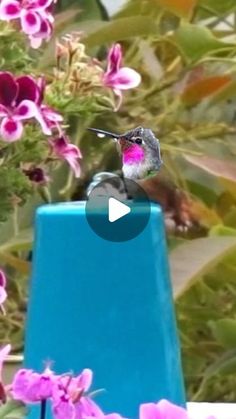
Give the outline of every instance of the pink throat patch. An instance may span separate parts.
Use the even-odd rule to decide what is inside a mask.
[[[136,144],[128,147],[127,149],[123,150],[123,163],[128,164],[133,164],[138,163],[143,161],[145,156],[145,153],[143,148]]]

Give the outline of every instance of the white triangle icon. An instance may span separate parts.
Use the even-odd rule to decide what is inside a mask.
[[[130,213],[131,211],[130,207],[124,204],[118,200],[114,198],[109,198],[108,210],[109,222],[114,222],[119,219]]]

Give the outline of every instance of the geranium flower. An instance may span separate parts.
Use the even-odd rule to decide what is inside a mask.
[[[41,77],[37,82],[30,76],[25,76],[15,77],[9,72],[0,72],[0,135],[2,139],[8,142],[12,142],[20,139],[23,133],[23,125],[22,121],[28,120],[33,118],[38,121],[41,126],[42,130],[45,135],[52,135],[52,128],[56,127],[60,131],[59,123],[63,120],[61,115],[43,103],[45,86],[45,82]]]
[[[69,140],[67,136],[63,135],[55,139],[53,139],[49,141],[52,148],[52,150],[58,158],[62,159],[67,161],[74,173],[75,177],[79,177],[81,172],[80,165],[78,160],[82,158],[82,157],[81,153],[79,149],[76,145],[69,143]]]
[[[37,83],[39,91],[39,95],[37,100],[36,103],[38,107],[39,111],[39,113],[37,116],[38,121],[40,124],[44,133],[44,134],[49,135],[52,133],[52,129],[57,128],[59,132],[60,130],[59,123],[63,121],[63,117],[57,112],[52,108],[48,106],[43,103],[46,85],[46,80],[42,77],[40,77]]]
[[[56,1],[52,0],[2,0],[0,6],[0,19],[8,21],[19,19],[20,21],[22,31],[29,37],[31,44],[32,48],[38,48],[41,44],[43,39],[49,39],[51,35],[52,31],[52,24],[54,19],[51,13],[51,6]]]
[[[52,397],[53,391],[53,387],[57,378],[51,370],[47,367],[44,372],[40,374],[29,369],[20,369],[15,375],[11,387],[11,391],[13,399],[21,401],[27,404],[30,403],[40,402],[49,398]]]
[[[115,110],[118,110],[121,104],[122,100],[122,90],[126,90],[137,87],[141,83],[141,78],[140,74],[131,68],[127,67],[121,67],[122,55],[122,50],[120,44],[114,44],[110,49],[108,54],[107,63],[107,69],[103,76],[103,82],[106,87],[112,88],[114,92],[119,98],[118,103]]]
[[[55,419],[86,419],[90,418],[101,419],[122,419],[120,415],[116,414],[105,415],[98,405],[87,395],[84,394],[90,389],[92,381],[92,371],[89,369],[84,369],[78,377],[62,376],[58,378],[57,386],[54,386],[54,392],[52,400],[53,415]]]
[[[164,399],[163,399],[156,403],[151,403],[141,404],[140,406],[139,415],[139,419],[189,419],[187,411],[183,408],[172,403]]]
[[[10,142],[18,140],[23,135],[23,125],[21,121],[29,119],[36,116],[38,112],[35,103],[39,96],[39,92],[35,81],[29,76],[14,77],[10,72],[0,72],[0,119],[2,120],[0,126],[0,134],[3,140]]]

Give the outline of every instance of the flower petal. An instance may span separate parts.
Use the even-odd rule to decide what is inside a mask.
[[[91,398],[87,397],[81,397],[81,398],[75,405],[76,413],[76,417],[79,418],[91,418],[104,419],[104,414],[102,410],[100,408]]]
[[[38,114],[39,113],[38,108],[35,104],[35,103],[30,100],[23,100],[14,111],[14,119],[17,120],[24,120],[29,119],[34,117],[36,118]]]
[[[10,21],[10,20],[18,18],[20,15],[21,9],[19,1],[15,0],[3,0],[0,4],[0,20],[3,20]]]
[[[33,36],[30,36],[30,44],[33,49],[37,49],[41,46],[42,42],[42,38],[38,38]]]
[[[52,122],[62,122],[63,120],[63,119],[62,115],[55,111],[51,108],[45,105],[42,105],[41,108],[42,113],[46,120],[48,120]]]
[[[5,360],[9,354],[11,350],[11,346],[12,345],[8,344],[6,345],[0,349],[0,381],[2,381],[2,372],[3,364]]]
[[[58,399],[55,403],[54,399],[52,404],[53,408],[53,415],[54,419],[75,419],[75,408],[73,404],[70,400],[67,395],[62,395],[59,400]]]
[[[36,81],[30,76],[21,76],[15,79],[18,85],[19,89],[17,97],[17,104],[18,104],[25,99],[26,99],[30,100],[34,102],[38,101],[40,93],[39,88]]]
[[[21,370],[18,370],[13,379],[12,384],[12,395],[14,400],[19,400],[25,403],[28,403],[29,401],[27,396],[27,392],[30,384],[31,384],[34,374],[32,370],[23,369],[19,369]]]
[[[30,36],[30,39],[31,47],[35,49],[39,48],[41,45],[43,40],[49,40],[52,34],[53,29],[52,25],[49,20],[44,18],[45,19],[41,19],[41,21],[40,28],[38,32]]]
[[[52,3],[54,3],[54,0],[38,0],[34,2],[34,7],[38,9],[46,9],[50,6],[51,6]]]
[[[40,30],[41,22],[41,20],[39,16],[36,12],[23,10],[21,12],[21,24],[23,32],[29,35],[32,35],[36,33]]]
[[[141,404],[139,410],[139,419],[164,419],[164,417],[162,417],[161,413],[157,406],[157,404],[153,403],[144,403],[146,404]]]
[[[65,159],[68,163],[74,173],[75,177],[78,178],[80,177],[81,172],[81,168],[79,163],[73,156],[73,158],[70,156],[65,156]]]
[[[23,100],[13,114],[16,121],[24,120],[25,119],[34,118],[38,121],[41,126],[42,130],[45,135],[51,135],[51,130],[49,126],[43,116],[41,112],[39,107],[32,101],[28,100]]]
[[[164,419],[188,419],[188,415],[186,410],[183,408],[168,401],[169,400],[162,399],[157,405],[161,413],[161,417]]]
[[[6,278],[6,277],[5,273],[1,270],[0,271],[0,286],[1,286],[5,288],[6,286],[6,281],[7,283]]]
[[[108,53],[107,63],[108,61],[107,68],[107,73],[109,73],[109,75],[113,75],[115,73],[119,70],[122,58],[122,52],[121,45],[117,43],[117,44],[112,45]]]
[[[5,106],[0,104],[0,117],[3,117],[8,115],[8,111],[6,107]]]
[[[5,288],[4,289],[1,285],[0,288],[0,305],[2,305],[5,301],[7,297],[7,294]]]
[[[53,150],[58,157],[66,160],[70,166],[74,173],[75,177],[79,177],[81,172],[80,165],[78,161],[82,156],[80,151],[78,147],[74,144],[70,144],[66,136],[61,136],[54,140],[51,140],[50,143],[52,147]]]
[[[132,69],[127,67],[123,67],[115,74],[111,77],[109,76],[108,78],[105,74],[105,80],[104,78],[105,84],[109,87],[110,87],[121,90],[128,90],[128,89],[137,87],[140,83],[141,81],[141,77],[139,73]]]
[[[85,391],[88,391],[92,383],[93,373],[91,369],[84,369],[81,374],[77,377],[77,386]]]
[[[4,141],[11,142],[12,142],[16,141],[20,139],[23,133],[23,127],[22,123],[11,118],[6,117],[2,120],[0,128],[0,135]]]
[[[0,104],[1,104],[5,106],[10,106],[16,97],[18,92],[18,86],[13,76],[10,72],[0,72]]]

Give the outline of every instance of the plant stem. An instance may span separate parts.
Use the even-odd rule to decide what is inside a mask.
[[[47,406],[46,404],[47,400],[45,399],[41,401],[40,416],[40,418],[38,419],[46,419],[46,406]]]

